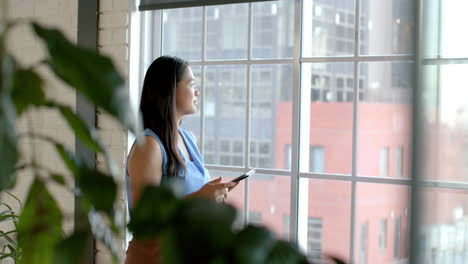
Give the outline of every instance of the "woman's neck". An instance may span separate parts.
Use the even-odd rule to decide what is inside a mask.
[[[181,120],[182,122],[182,117],[177,117],[176,120],[176,124],[175,128],[178,132],[180,126]]]

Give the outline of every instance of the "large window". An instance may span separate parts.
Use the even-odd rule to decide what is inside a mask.
[[[189,60],[201,91],[200,112],[183,120],[183,125],[194,132],[211,175],[233,177],[250,168],[256,168],[258,173],[242,183],[230,196],[230,201],[237,206],[244,222],[262,223],[273,229],[278,235],[298,242],[311,258],[320,259],[322,253],[331,252],[350,259],[355,263],[393,263],[397,257],[401,262],[408,261],[409,208],[411,183],[412,96],[415,82],[415,1],[391,0],[376,1],[366,0],[280,0],[275,1],[164,10],[145,13],[152,48],[147,56],[174,55]],[[428,88],[423,97],[433,105],[424,111],[428,116],[428,134],[437,147],[426,151],[431,167],[426,176],[431,180],[466,183],[467,165],[466,119],[468,110],[465,94],[467,63],[441,63],[441,54],[451,59],[466,56],[468,40],[458,45],[458,53],[453,45],[439,40],[439,34],[454,40],[457,34],[450,29],[462,23],[447,15],[437,23],[430,21],[426,24],[445,29],[431,31],[426,36],[436,47],[428,46],[425,50],[428,55],[425,79]],[[433,224],[425,234],[427,244],[434,248],[435,235],[446,231],[445,224],[457,229],[463,223],[467,204],[462,202],[467,193],[440,191],[437,185],[425,192],[446,199],[448,215],[458,215],[449,219],[430,218]],[[437,17],[445,12],[439,11],[438,2],[447,2],[442,10],[453,9],[452,1],[436,1],[425,10]]]
[[[468,102],[466,98],[468,94],[468,53],[466,47],[468,43],[467,35],[460,33],[465,31],[468,18],[463,10],[468,8],[468,1],[438,0],[425,0],[423,15],[424,22],[421,27],[423,45],[422,54],[421,82],[422,95],[419,99],[420,107],[418,113],[421,126],[418,132],[421,141],[417,148],[417,162],[412,165],[417,167],[420,172],[418,180],[422,181],[424,188],[420,189],[419,196],[421,200],[418,236],[425,238],[421,246],[420,263],[466,263],[468,259],[468,169],[466,155],[468,151]]]

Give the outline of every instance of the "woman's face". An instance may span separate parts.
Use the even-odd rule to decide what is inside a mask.
[[[198,104],[198,100],[199,92],[195,85],[195,80],[191,68],[187,66],[183,79],[177,84],[176,93],[176,105],[177,117],[181,118],[185,115],[187,115],[195,113],[197,109],[196,106]]]

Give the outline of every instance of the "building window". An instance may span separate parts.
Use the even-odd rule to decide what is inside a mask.
[[[359,256],[359,264],[367,264],[368,246],[368,222],[365,222],[361,224],[360,231],[360,237]]]
[[[251,167],[260,168],[269,168],[271,165],[271,158],[272,154],[271,149],[271,145],[269,141],[257,140],[259,141],[251,141],[250,147],[251,151],[250,160],[250,165]]]
[[[311,172],[319,173],[323,173],[325,170],[325,155],[324,148],[320,146],[311,146],[310,149],[310,163],[309,167]]]
[[[308,220],[307,246],[307,257],[311,260],[321,260],[322,258],[322,252],[323,230],[323,226],[322,219],[320,218],[309,217]]]
[[[404,157],[403,146],[400,146],[396,148],[396,155],[395,159],[396,165],[396,177],[403,177],[404,175]]]
[[[291,144],[287,144],[285,148],[285,164],[284,168],[287,170],[291,170],[291,169],[292,163],[291,165],[292,159],[292,153]]]
[[[378,240],[379,248],[382,249],[386,249],[387,247],[387,219],[381,219],[379,223],[379,231]]]
[[[213,139],[205,139],[204,158],[206,164],[218,164],[232,166],[244,166],[244,145],[242,139],[233,139],[235,138],[228,139],[226,138],[217,140]],[[270,142],[262,140],[258,141],[252,141],[250,150],[251,150],[250,162],[252,167],[268,167],[271,163],[271,147]],[[218,142],[218,144],[214,143]]]
[[[400,216],[395,219],[395,224],[394,243],[394,257],[395,259],[399,259],[400,257],[401,237],[401,225],[402,217]]]
[[[383,177],[388,177],[389,175],[389,147],[383,147],[380,152],[380,176]]]

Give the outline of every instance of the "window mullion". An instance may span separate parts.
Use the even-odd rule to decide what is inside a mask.
[[[441,37],[442,19],[441,19],[443,11],[442,8],[442,0],[438,0],[438,6],[437,25],[437,59],[440,59],[441,57],[441,51],[442,39]],[[423,32],[422,30],[420,31]],[[419,33],[421,34],[423,33]]]
[[[244,164],[246,169],[250,168],[250,129],[251,121],[250,123],[251,113],[251,66],[249,62],[246,66],[246,83],[246,101],[245,140],[244,154],[245,160]],[[252,3],[248,3],[248,20],[247,27],[248,25],[247,52],[247,62],[251,60],[251,53],[252,44],[251,46],[252,32]],[[250,186],[249,178],[247,178],[244,185],[245,190],[244,191],[245,198],[244,201],[244,223],[247,224],[249,217],[249,184]]]
[[[161,11],[156,11],[159,12],[159,17],[155,19],[157,19],[159,23],[159,27],[158,25],[160,31],[159,46],[155,45],[155,46],[154,50],[158,50],[159,55],[162,55],[163,53],[163,44],[164,28],[163,24],[164,18],[164,10],[159,10]],[[155,34],[155,36],[159,36],[157,35]]]
[[[357,204],[356,206],[357,186],[357,182],[358,150],[358,135],[359,131],[358,127],[359,109],[359,68],[359,64],[360,34],[360,0],[355,0],[355,13],[354,22],[355,26],[354,39],[355,46],[354,47],[354,56],[355,60],[353,64],[354,85],[353,89],[354,93],[353,108],[353,122],[352,145],[352,169],[351,176],[352,180],[351,187],[351,207],[350,240],[350,258],[351,262],[354,262],[355,256],[355,248],[356,226]]]
[[[207,30],[206,21],[206,8],[204,5],[202,8],[202,48],[201,53],[202,51],[201,62],[202,60],[201,69],[201,82],[200,86],[201,92],[200,90],[201,95],[200,114],[200,147],[201,155],[204,156],[204,148],[205,128],[205,122],[204,118],[205,110],[205,86],[206,80],[205,75],[206,71],[206,67],[204,64],[206,58],[205,54],[206,46],[206,28]]]
[[[301,56],[302,14],[301,5],[302,5],[301,0],[295,0],[294,3],[294,58],[293,69],[293,94],[292,99],[293,111],[292,115],[291,156],[291,178],[290,214],[290,241],[294,243],[298,244],[298,235],[299,191],[299,143],[300,133],[299,129],[300,111],[300,99],[301,95],[300,90],[300,76],[301,66],[300,62]]]

